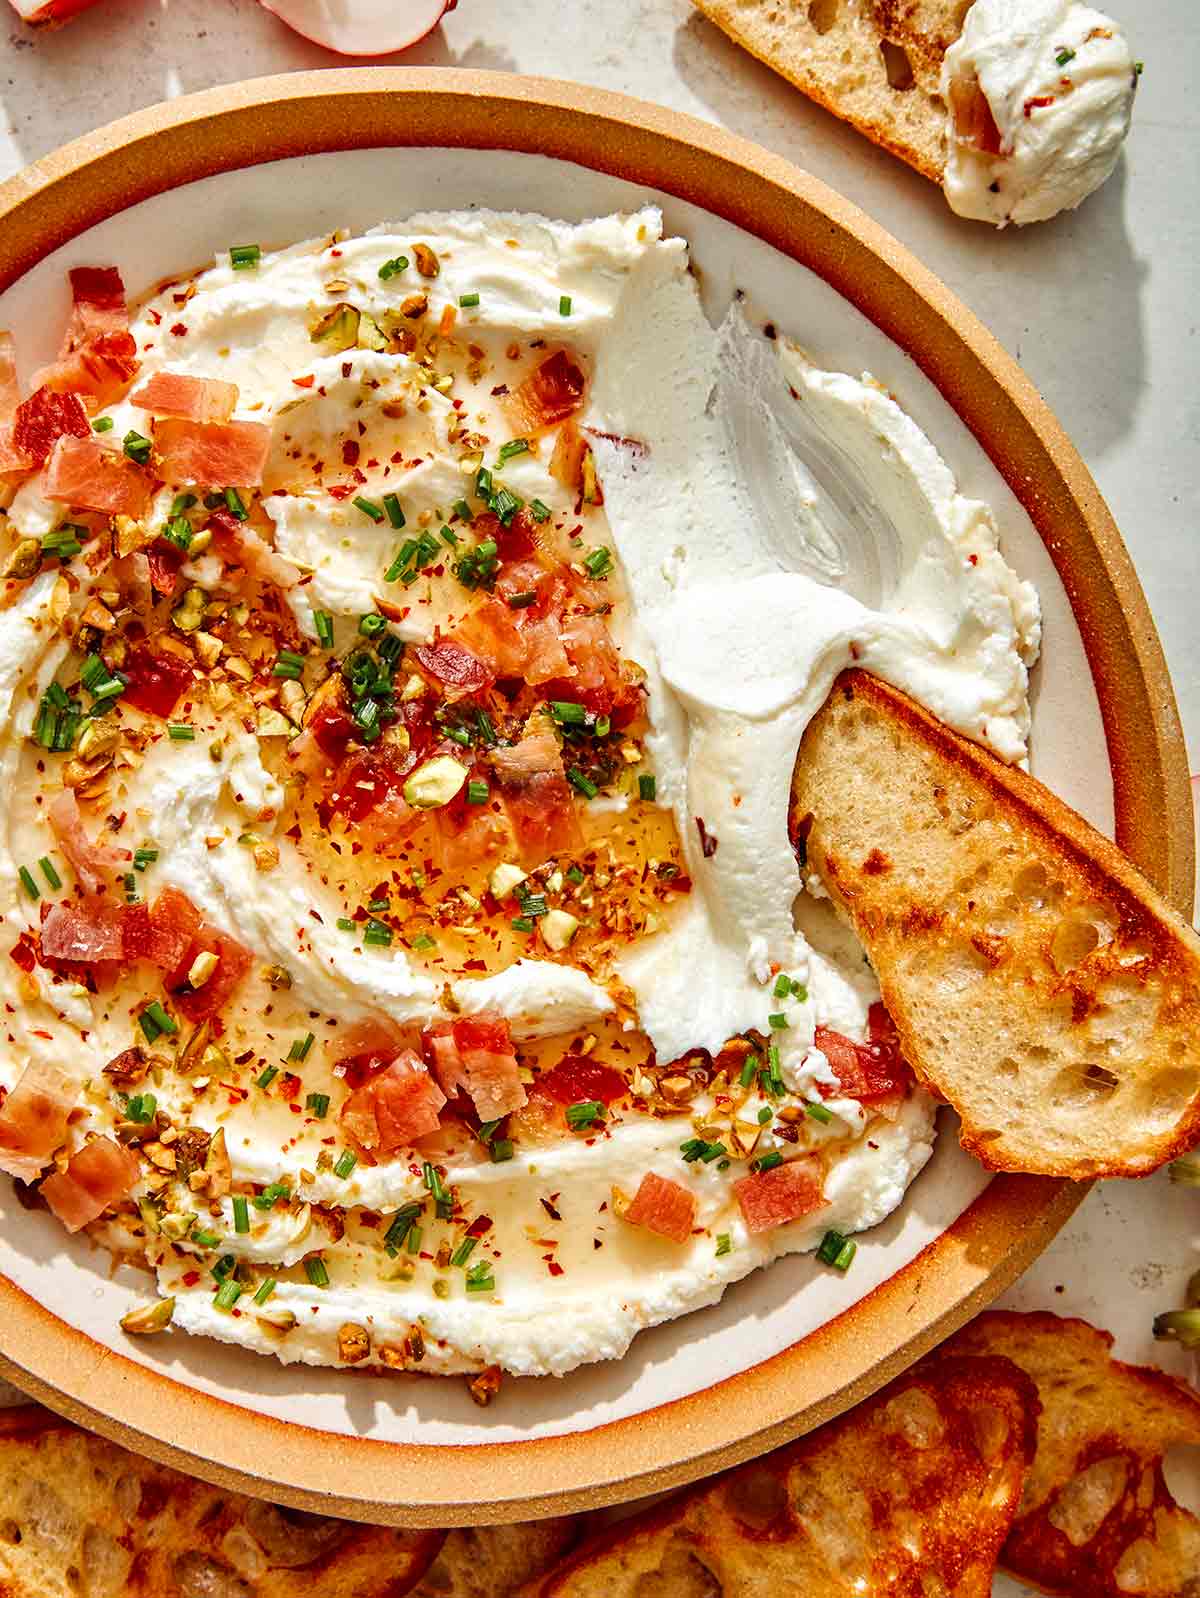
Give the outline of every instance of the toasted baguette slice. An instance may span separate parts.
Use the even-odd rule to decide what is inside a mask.
[[[988,1598],[997,1557],[1016,1510],[1035,1438],[1036,1400],[1032,1383],[1006,1360],[950,1360],[905,1375],[855,1409],[799,1441],[602,1533],[528,1590],[530,1598],[752,1598],[771,1593],[783,1598],[895,1598],[902,1594],[953,1594],[957,1598]]]
[[[793,778],[793,834],[804,839],[808,861],[865,947],[912,1068],[959,1112],[962,1144],[991,1169],[1083,1178],[1145,1175],[1200,1139],[1200,940],[1117,848],[1032,777],[952,732],[901,693],[857,669],[843,674],[803,738]]]
[[[34,1406],[0,1411],[0,1595],[7,1598],[291,1598],[402,1598],[422,1576],[441,1547],[444,1533],[375,1528],[293,1512],[219,1489],[133,1455]]]
[[[935,182],[941,183],[947,158],[947,108],[940,96],[940,75],[945,52],[959,37],[971,0],[694,0],[700,10],[735,41],[813,99]]]
[[[1200,1445],[1200,1394],[1159,1370],[1122,1364],[1111,1357],[1112,1336],[1081,1321],[1044,1313],[1024,1314],[992,1312],[980,1316],[933,1356],[992,1355],[1013,1360],[1035,1381],[1042,1407],[1035,1458],[1016,1521],[1001,1556],[1002,1565],[1048,1593],[1084,1598],[1200,1598],[1200,1519],[1174,1501],[1163,1477],[1163,1455],[1174,1445]]]
[[[412,1598],[511,1598],[524,1586],[547,1572],[577,1541],[580,1524],[578,1517],[562,1517],[521,1524],[456,1529],[449,1533],[436,1559],[413,1593]]]

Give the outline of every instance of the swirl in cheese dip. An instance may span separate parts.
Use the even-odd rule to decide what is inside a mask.
[[[492,212],[423,216],[362,236],[240,252],[145,303],[124,345],[120,284],[78,281],[70,347],[0,437],[12,493],[0,658],[6,810],[0,888],[11,1043],[1,1066],[0,1167],[36,1182],[61,1220],[146,1255],[161,1295],[130,1329],[175,1325],[296,1362],[554,1375],[625,1351],[637,1331],[717,1300],[728,1285],[782,1253],[813,1249],[844,1270],[852,1234],[887,1217],[931,1153],[934,1108],[901,1061],[869,967],[806,885],[787,820],[791,771],[803,729],[851,658],[1011,760],[1024,757],[1038,601],[1003,561],[988,507],[964,498],[930,440],[873,380],[824,370],[736,308],[716,331],[705,321],[683,243],[649,210],[574,225]],[[83,393],[87,426],[46,393]]]

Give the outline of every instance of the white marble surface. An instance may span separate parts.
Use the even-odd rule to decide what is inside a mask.
[[[816,108],[732,45],[684,0],[612,0],[586,7],[555,0],[462,0],[435,34],[398,60],[569,77],[650,99],[725,125],[806,167],[854,200],[914,250],[978,313],[1030,373],[1077,443],[1123,529],[1163,638],[1195,764],[1200,766],[1200,631],[1195,623],[1200,570],[1197,536],[1200,421],[1195,304],[1200,283],[1200,113],[1194,87],[1200,67],[1200,10],[1193,0],[1125,0],[1136,54],[1147,63],[1132,136],[1117,175],[1077,213],[1038,227],[999,234],[951,216],[937,190]],[[82,132],[160,99],[242,77],[341,63],[288,32],[252,0],[108,0],[58,34],[33,37],[5,14],[0,23],[0,177]],[[1115,1330],[1121,1354],[1187,1372],[1190,1362],[1151,1341],[1151,1315],[1181,1302],[1186,1275],[1200,1263],[1200,1196],[1170,1188],[1161,1175],[1141,1184],[1107,1184],[1093,1193],[1061,1236],[1004,1302],[1077,1313]]]

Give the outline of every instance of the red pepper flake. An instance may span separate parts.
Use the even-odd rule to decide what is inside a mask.
[[[547,1263],[548,1273],[553,1277],[561,1276],[564,1272],[564,1268],[556,1261],[552,1260]]]
[[[315,374],[309,374],[302,377],[292,379],[293,385],[304,389],[311,388],[315,381]]]
[[[344,465],[352,467],[358,464],[360,453],[360,447],[357,441],[347,439],[342,446],[342,460]]]
[[[493,1225],[492,1219],[485,1214],[476,1218],[467,1229],[467,1236],[474,1237],[481,1237],[491,1230]]]
[[[327,491],[330,496],[336,500],[342,501],[349,497],[354,490],[354,485],[344,485],[332,485],[328,487]]]
[[[708,832],[702,817],[696,816],[695,821],[704,858],[711,858],[717,852],[718,844],[717,838]]]
[[[182,1278],[182,1284],[186,1287],[193,1287],[201,1280],[199,1271],[187,1271]]]
[[[1032,110],[1043,108],[1053,104],[1055,99],[1053,95],[1031,97],[1024,102],[1024,115],[1026,119],[1031,118]]]
[[[188,335],[189,330],[186,324],[179,322],[172,325],[169,331],[173,336],[181,338]]]
[[[562,1217],[555,1205],[545,1198],[539,1198],[540,1204],[553,1221],[561,1221]]]

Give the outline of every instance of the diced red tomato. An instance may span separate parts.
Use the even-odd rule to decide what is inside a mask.
[[[146,641],[134,646],[121,669],[128,681],[121,703],[165,719],[171,715],[184,691],[194,681],[193,666],[166,650],[157,651]]]
[[[582,404],[585,386],[584,374],[563,349],[541,363],[504,401],[504,408],[517,434],[524,436],[538,431],[563,420],[579,409]]]
[[[636,1194],[622,1217],[627,1223],[644,1227],[676,1243],[688,1241],[695,1223],[696,1199],[691,1192],[675,1181],[647,1172],[643,1177]]]
[[[442,639],[432,645],[416,647],[415,654],[420,666],[442,684],[447,692],[447,697],[456,698],[479,692],[490,686],[496,674],[477,656],[448,639]]]
[[[436,1131],[439,1125],[439,1113],[447,1100],[416,1053],[404,1049],[399,1057],[377,1073],[348,1097],[341,1111],[341,1121],[353,1137],[365,1148],[378,1154],[389,1155]]]
[[[45,462],[59,438],[66,436],[90,440],[92,435],[85,408],[77,395],[58,393],[41,386],[25,401],[17,406],[14,413],[11,440],[12,451],[35,466]]]
[[[212,952],[218,956],[218,965],[208,980],[199,989],[179,991],[175,996],[175,1006],[184,1018],[194,1024],[210,1018],[222,1009],[245,978],[253,963],[253,956],[239,941],[204,922],[189,947],[174,976],[175,983],[184,981],[193,962],[201,952]]]
[[[549,728],[529,733],[512,747],[493,750],[492,758],[523,863],[534,866],[556,853],[573,851],[581,846],[583,838],[557,741]]]
[[[184,961],[200,931],[202,920],[201,912],[183,892],[168,885],[161,889],[152,902],[123,907],[121,920],[122,956],[126,962],[145,960],[165,973],[174,974],[184,968]],[[45,948],[45,927],[43,927],[43,948]]]
[[[182,418],[199,422],[222,422],[228,419],[236,406],[239,392],[238,385],[215,379],[199,378],[179,373],[161,371],[153,374],[144,386],[130,395],[130,403],[148,411],[157,416]]]
[[[95,900],[78,903],[59,902],[49,907],[40,929],[41,954],[49,961],[83,962],[90,964],[105,961],[120,961],[124,953],[122,916],[117,907]]]
[[[66,1138],[68,1115],[78,1100],[80,1082],[49,1061],[35,1060],[28,1064],[0,1107],[0,1170],[27,1182],[37,1176]]]
[[[20,396],[15,357],[15,347],[11,334],[6,331],[0,331],[0,423],[7,423],[11,420],[20,401]]]
[[[870,1007],[868,1019],[869,1040],[865,1043],[857,1043],[822,1025],[815,1029],[814,1043],[825,1055],[840,1084],[840,1088],[822,1086],[821,1091],[827,1097],[840,1093],[865,1103],[885,1098],[904,1091],[912,1079],[911,1069],[900,1053],[899,1039],[891,1019],[883,1005],[876,1003]]]
[[[240,565],[251,575],[285,590],[292,588],[299,582],[301,574],[293,564],[274,550],[255,528],[223,511],[217,511],[208,524],[214,533],[212,549],[229,564]]]
[[[758,1234],[816,1211],[825,1205],[820,1167],[812,1160],[802,1159],[789,1162],[748,1176],[735,1183],[733,1190],[749,1233]]]
[[[51,1210],[70,1233],[79,1231],[128,1194],[138,1179],[140,1168],[137,1155],[108,1137],[96,1137],[72,1156],[65,1171],[52,1174],[43,1181],[39,1190]]]
[[[567,1054],[552,1068],[539,1074],[531,1093],[563,1105],[582,1102],[597,1101],[609,1106],[627,1094],[629,1089],[626,1079],[619,1071],[581,1055]]]
[[[103,843],[93,843],[86,833],[75,792],[67,787],[47,808],[47,819],[58,843],[85,890],[90,893],[98,893],[116,873],[125,869],[131,857],[127,850]]]
[[[122,514],[137,518],[145,510],[150,498],[150,480],[144,471],[124,455],[94,439],[64,435],[57,440],[47,463],[44,486],[45,497],[74,507],[113,515]]]
[[[262,424],[242,421],[202,422],[172,418],[158,423],[155,432],[155,446],[160,455],[163,476],[171,483],[189,483],[205,488],[219,488],[224,486],[255,487],[261,483],[271,441],[271,430]]]

